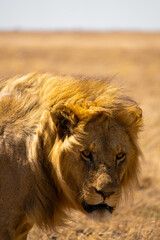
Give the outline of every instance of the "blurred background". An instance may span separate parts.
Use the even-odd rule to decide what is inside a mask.
[[[141,160],[141,170],[139,187],[134,192],[134,200],[130,200],[127,204],[122,202],[120,206],[115,213],[110,222],[101,223],[95,224],[78,213],[74,214],[75,222],[71,223],[72,227],[60,229],[56,233],[52,232],[43,232],[34,227],[27,240],[42,239],[71,240],[96,239],[100,240],[104,239],[109,240],[113,239],[120,240],[126,239],[131,240],[160,240],[160,234],[160,116],[160,0],[83,0],[79,1],[71,0],[48,0],[44,1],[40,0],[13,0],[0,0],[0,78],[2,79],[35,71],[42,72],[52,72],[56,74],[85,74],[94,76],[99,75],[107,76],[116,84],[126,89],[126,93],[136,100],[140,105],[143,110],[144,124],[143,130],[139,137],[140,146],[144,155],[144,160]]]

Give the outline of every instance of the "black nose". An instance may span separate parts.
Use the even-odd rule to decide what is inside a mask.
[[[99,194],[104,198],[104,202],[106,198],[108,198],[115,193],[114,191],[110,192],[98,191],[95,187],[95,191]]]

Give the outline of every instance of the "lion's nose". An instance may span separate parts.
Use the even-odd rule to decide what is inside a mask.
[[[98,191],[95,187],[95,191],[99,194],[104,198],[104,202],[106,198],[108,198],[115,193],[114,191],[110,192]]]

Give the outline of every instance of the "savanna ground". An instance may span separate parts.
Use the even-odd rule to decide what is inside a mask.
[[[143,110],[144,122],[144,129],[140,136],[140,144],[144,155],[144,159],[141,163],[140,185],[134,192],[134,200],[122,204],[115,212],[111,220],[103,223],[95,223],[78,213],[74,213],[74,219],[67,228],[61,228],[56,232],[43,232],[35,227],[28,236],[28,240],[45,240],[49,239],[60,240],[89,240],[93,239],[98,240],[109,240],[113,239],[120,240],[126,239],[129,240],[140,240],[144,239],[149,240],[156,240],[160,239],[160,33],[144,34],[146,33],[44,33],[0,33],[0,78],[6,78],[18,74],[22,74],[34,71],[46,72],[53,72],[59,74],[76,74],[99,75],[108,76],[115,83],[125,88],[128,94],[138,101]]]

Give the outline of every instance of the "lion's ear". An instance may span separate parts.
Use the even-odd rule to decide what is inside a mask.
[[[141,130],[143,124],[142,115],[142,109],[139,107],[135,107],[137,108],[133,109],[129,115],[130,115],[130,124],[129,128],[133,135],[137,134],[139,131],[140,130]]]
[[[52,119],[56,127],[59,138],[63,140],[67,136],[71,136],[69,135],[73,134],[74,129],[77,125],[79,120],[75,113],[69,108],[65,106],[59,106],[55,108],[51,111],[51,113]]]
[[[117,114],[118,118],[120,122],[129,129],[136,133],[142,126],[143,122],[142,117],[142,111],[140,107],[136,106],[130,106],[132,107],[127,107],[123,109],[120,113],[118,111]]]
[[[138,127],[140,127],[142,123],[142,109],[140,107],[136,107],[132,109],[131,110],[130,114],[129,114],[131,118],[131,122],[137,126]]]

